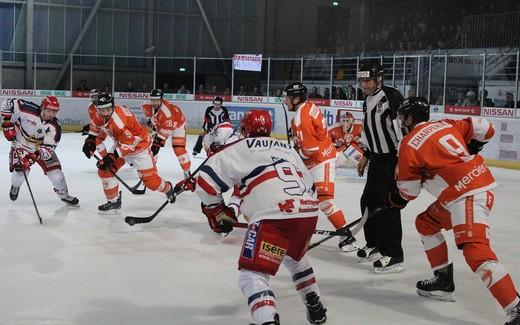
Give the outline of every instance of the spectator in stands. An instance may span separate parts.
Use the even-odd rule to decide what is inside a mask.
[[[150,92],[150,90],[147,84],[148,83],[143,82],[141,85],[141,86],[139,90],[140,92],[144,92],[146,93]]]
[[[324,91],[323,98],[326,99],[330,99],[330,90],[327,86],[325,89],[324,87]]]
[[[246,90],[244,85],[240,85],[239,88],[239,92],[238,90],[237,96],[246,96],[247,94],[246,95]]]
[[[347,86],[346,99],[349,100],[356,100],[356,90],[353,85],[349,85]]]
[[[127,86],[125,90],[125,92],[135,92],[136,90],[134,86],[134,84],[132,80],[129,80],[127,84]]]
[[[505,95],[505,102],[504,107],[507,108],[514,108],[514,102],[513,93],[509,92],[506,92]]]
[[[446,99],[446,104],[453,105],[454,105],[457,103],[458,99],[457,94],[458,96],[457,90],[454,88],[450,88],[448,94],[447,98]]]
[[[212,84],[210,88],[208,90],[208,94],[216,95],[218,93],[217,86],[213,84]]]
[[[79,86],[75,89],[78,91],[90,91],[90,89],[87,85],[86,83],[86,79],[81,79],[80,82]]]
[[[466,93],[466,97],[464,101],[462,106],[480,106],[480,103],[477,98],[476,93],[475,91],[471,90],[470,90]]]
[[[344,91],[342,87],[341,86],[337,86],[339,87],[336,87],[334,94],[332,95],[332,99],[346,99],[346,96]]]
[[[307,97],[313,99],[311,98],[318,99],[324,98],[319,94],[318,89],[317,87],[313,87],[311,91],[308,95]]]
[[[282,97],[283,93],[283,90],[281,88],[277,88],[274,92],[273,96],[276,97]]]
[[[443,105],[443,95],[441,92],[436,98],[433,103],[435,105]]]
[[[484,91],[484,102],[483,100],[484,107],[495,107],[495,105],[493,101],[489,98],[488,97],[488,92],[485,88]],[[482,91],[480,91],[479,94],[479,99],[482,95]],[[480,100],[479,103],[480,105]]]
[[[416,89],[414,88],[410,88],[408,91],[408,97],[416,97]]]
[[[457,94],[457,100],[454,105],[459,106],[464,106],[465,100],[465,92],[463,90],[459,90]]]
[[[170,85],[166,82],[164,82],[162,88],[163,93],[173,93],[173,91],[170,87]]]
[[[262,96],[262,92],[261,94],[259,87],[255,85],[253,88],[252,92],[251,93],[252,96]]]
[[[102,88],[102,92],[109,93],[112,91],[111,85],[108,81],[106,82],[105,82]]]
[[[204,84],[199,84],[197,92],[197,94],[202,95],[202,94],[206,94],[206,92]]]
[[[190,92],[186,87],[186,85],[182,84],[184,85],[181,85],[177,92],[177,94],[190,94]]]
[[[224,93],[225,96],[230,96],[231,94],[231,89],[228,87],[226,87]]]

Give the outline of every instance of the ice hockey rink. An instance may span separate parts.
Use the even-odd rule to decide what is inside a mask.
[[[149,216],[164,202],[164,194],[147,192],[144,196],[134,196],[123,188],[123,209],[120,215],[105,216],[97,214],[97,206],[105,201],[94,160],[87,160],[81,151],[83,140],[80,134],[65,134],[57,150],[68,182],[70,194],[80,199],[80,209],[67,208],[53,193],[51,184],[37,166],[33,166],[29,179],[43,220],[43,226],[38,223],[27,187],[23,185],[17,202],[9,201],[8,143],[2,139],[0,146],[0,204],[3,211],[0,216],[0,324],[208,324],[245,325],[251,321],[246,301],[238,287],[237,262],[244,230],[238,228],[224,238],[211,232],[199,208],[200,202],[194,193],[183,193],[151,223],[130,227],[122,221],[126,215]],[[372,272],[371,265],[357,263],[357,258],[340,252],[335,238],[308,253],[321,289],[322,300],[328,310],[328,324],[437,324],[477,325],[503,324],[507,317],[481,282],[465,263],[461,253],[455,249],[451,232],[446,235],[455,267],[456,303],[448,303],[419,297],[415,292],[415,282],[432,276],[414,225],[415,216],[432,201],[432,197],[424,191],[419,198],[402,211],[406,272],[398,274],[379,275]],[[500,186],[496,190],[496,203],[490,219],[492,246],[516,283],[520,284],[520,215],[519,185],[520,171],[491,168]],[[279,274],[271,280],[282,324],[306,324],[305,309],[292,285],[288,272],[282,266]],[[350,222],[359,217],[359,201],[364,181],[348,170],[341,170],[336,182],[337,203],[345,212]],[[160,153],[159,173],[173,182],[179,181],[183,174],[168,144]],[[118,174],[132,185],[138,181],[133,168],[125,168]],[[319,223],[319,229],[332,229],[324,217]],[[192,158],[192,170],[202,162],[202,158]],[[189,136],[189,153],[196,138]],[[361,232],[357,237],[364,244]]]

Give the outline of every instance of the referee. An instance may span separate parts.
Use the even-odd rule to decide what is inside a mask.
[[[199,136],[195,145],[193,149],[192,156],[199,154],[202,148],[204,135],[208,133],[214,126],[223,122],[229,120],[229,114],[227,109],[223,105],[223,100],[221,96],[216,96],[213,100],[212,105],[207,108],[204,115],[204,120],[202,128],[203,128],[203,132]]]
[[[395,178],[395,170],[397,163],[397,145],[402,136],[401,130],[397,123],[397,110],[404,97],[395,88],[383,86],[383,68],[378,62],[372,62],[364,65],[358,72],[357,76],[360,82],[363,92],[366,97],[363,106],[364,115],[362,141],[365,146],[365,154],[358,166],[358,174],[362,177],[369,161],[367,180],[360,202],[363,213],[367,207],[370,214],[376,208],[385,207],[385,197],[389,191],[397,188]],[[399,209],[386,209],[368,219],[364,227],[366,246],[357,251],[357,255],[364,261],[373,261],[374,271],[378,273],[387,273],[400,272],[404,270],[402,243],[402,229]]]

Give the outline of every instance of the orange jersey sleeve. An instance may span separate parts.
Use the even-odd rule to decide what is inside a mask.
[[[168,138],[174,130],[180,127],[184,127],[185,123],[185,119],[183,114],[180,108],[166,100],[163,100],[161,105],[157,112],[154,115],[152,105],[147,103],[143,105],[143,110],[145,114],[150,120],[154,126],[156,131],[156,135],[164,140]]]
[[[306,165],[310,167],[327,160],[335,158],[337,152],[327,131],[326,123],[320,108],[311,102],[305,102],[296,112],[291,123],[291,127],[295,144],[300,148],[300,154],[305,160]]]

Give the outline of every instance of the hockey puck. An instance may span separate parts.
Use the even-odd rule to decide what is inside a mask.
[[[130,217],[126,217],[125,220],[126,223],[131,226],[134,226],[136,222],[135,223],[135,219]]]

